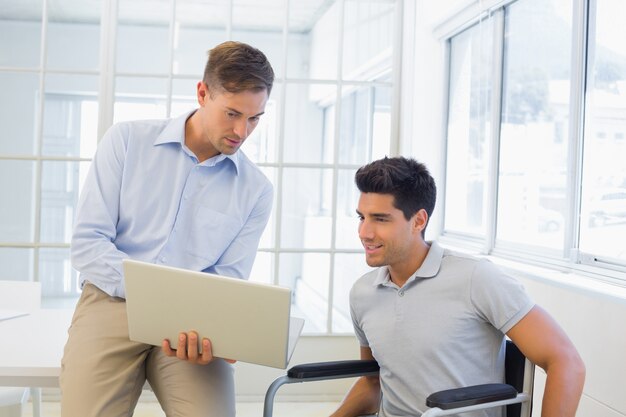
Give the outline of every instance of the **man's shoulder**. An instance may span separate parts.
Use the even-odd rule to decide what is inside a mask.
[[[155,119],[153,120],[140,120],[124,121],[118,122],[112,125],[107,132],[106,138],[110,140],[118,140],[127,141],[132,139],[133,141],[145,139],[152,141],[166,128],[170,121],[170,119]]]
[[[442,264],[442,270],[449,276],[454,276],[457,282],[460,276],[472,281],[473,285],[484,285],[489,286],[496,282],[501,282],[504,277],[509,280],[516,281],[497,265],[490,260],[484,257],[463,253],[454,252],[446,250],[443,257]]]
[[[267,177],[260,167],[256,165],[253,161],[251,161],[243,151],[239,150],[237,154],[239,170],[240,174],[249,177],[254,178],[255,182],[257,181],[264,188],[270,187],[271,188],[273,187],[271,181]]]
[[[144,120],[137,120],[120,122],[116,124],[121,129],[123,129],[130,133],[139,134],[146,134],[150,135],[157,134],[163,131],[172,121],[172,119],[148,119]],[[148,136],[153,139],[154,139],[154,136]]]
[[[375,288],[375,284],[381,272],[381,268],[377,268],[364,274],[354,282],[353,287],[352,285],[351,293],[362,292],[367,291],[371,291]]]
[[[484,258],[475,255],[459,252],[454,251],[449,249],[444,249],[442,260],[442,265],[445,265],[449,267],[460,267],[464,268],[473,269],[478,265],[489,261]]]

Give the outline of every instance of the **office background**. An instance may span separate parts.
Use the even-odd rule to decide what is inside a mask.
[[[277,82],[261,124],[243,148],[276,185],[275,209],[261,244],[251,279],[293,287],[295,312],[307,319],[306,336],[300,342],[294,362],[357,356],[347,309],[347,292],[356,278],[366,270],[356,236],[354,169],[386,154],[411,155],[428,164],[437,180],[440,198],[427,234],[456,249],[489,256],[522,280],[536,300],[554,314],[578,346],[589,370],[579,416],[626,416],[626,373],[624,325],[626,314],[626,121],[626,31],[620,23],[626,18],[626,4],[619,0],[428,1],[424,0],[218,0],[210,1],[170,0],[136,1],[0,0],[0,196],[0,279],[33,280],[42,282],[44,306],[71,306],[78,294],[77,276],[69,264],[69,240],[76,199],[99,137],[112,123],[123,120],[175,116],[195,106],[194,93],[209,47],[228,39],[246,41],[265,51],[276,70]],[[242,397],[259,398],[276,372],[239,364],[238,393]],[[307,399],[338,399],[350,383],[338,382],[286,389],[283,395]]]

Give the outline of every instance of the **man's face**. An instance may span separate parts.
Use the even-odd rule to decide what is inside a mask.
[[[214,92],[212,97],[206,85],[201,81],[198,85],[198,100],[200,107],[198,111],[201,116],[202,141],[203,145],[210,149],[212,154],[222,153],[228,155],[234,154],[256,127],[262,114],[264,113],[268,95],[266,90],[256,91],[246,90],[238,93],[222,92]]]
[[[406,220],[402,211],[393,206],[394,198],[391,194],[361,193],[358,205],[357,213],[360,219],[358,231],[360,239],[365,250],[367,264],[372,267],[376,267],[388,265],[392,268],[397,267],[407,262],[414,254],[414,249],[416,240],[414,219]]]

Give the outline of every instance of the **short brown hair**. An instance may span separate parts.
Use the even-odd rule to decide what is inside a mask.
[[[208,60],[204,71],[203,82],[208,86],[210,93],[227,91],[233,93],[249,90],[256,91],[266,90],[269,96],[273,85],[274,73],[271,65],[264,54],[259,50],[245,43],[232,41],[227,41],[216,46],[208,52]]]
[[[425,209],[430,220],[436,201],[436,184],[426,166],[414,159],[399,156],[391,158],[386,157],[372,162],[358,169],[355,175],[355,182],[360,192],[367,193],[388,194],[394,197],[393,206],[402,211],[406,220],[410,220],[420,209]],[[424,237],[425,227],[421,232]]]

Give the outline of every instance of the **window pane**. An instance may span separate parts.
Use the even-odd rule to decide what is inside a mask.
[[[69,70],[97,70],[99,63],[100,27],[101,0],[92,0],[88,2],[72,3],[71,8],[59,1],[48,1],[48,20],[46,37],[47,51],[47,68]]]
[[[78,200],[79,193],[82,188],[83,181],[90,164],[86,162],[54,161],[44,161],[42,165],[41,218],[41,242],[69,243],[71,239],[72,224],[74,216],[74,209]]]
[[[382,158],[390,154],[391,132],[391,101],[392,91],[391,87],[375,86],[373,92],[374,108],[372,109],[371,146],[371,155],[369,160],[374,160]],[[363,161],[365,163],[370,161]]]
[[[269,284],[274,284],[274,260],[275,258],[274,253],[268,252],[262,252],[258,251],[256,255],[255,261],[251,272],[249,280],[251,281]]]
[[[310,77],[310,49],[311,31],[304,32],[306,33],[292,32],[288,34],[287,72],[290,78],[305,79]]]
[[[39,279],[42,289],[42,298],[66,297],[77,296],[80,292],[78,281],[78,273],[71,267],[70,260],[70,252],[69,248],[41,248],[39,254]]]
[[[116,71],[124,73],[128,72],[150,74],[162,74],[170,72],[170,51],[169,26],[171,11],[171,0],[150,0],[139,2],[128,0],[119,0],[116,42]],[[197,52],[202,56],[202,51]]]
[[[361,249],[362,247],[358,235],[358,219],[356,212],[360,193],[355,184],[354,177],[356,170],[347,170],[341,169],[338,173],[337,199],[336,228],[336,248],[343,249]]]
[[[332,171],[328,169],[284,168],[283,173],[281,240],[281,246],[287,248],[329,248],[332,226],[331,210],[332,206]]]
[[[330,255],[317,253],[282,253],[280,259],[279,284],[292,289],[292,316],[305,318],[305,326],[303,331],[309,333],[325,333],[327,328],[328,290],[328,280],[330,269]]]
[[[353,333],[353,327],[350,315],[349,302],[349,293],[355,281],[363,275],[373,269],[366,264],[364,254],[336,254],[335,259],[333,291],[333,313],[332,331],[342,333]]]
[[[17,67],[38,67],[40,64],[40,56],[42,0],[31,0],[26,11],[21,2],[7,1],[2,2],[0,9],[0,66]]]
[[[285,109],[285,123],[284,162],[314,163],[332,163],[334,143],[331,136],[325,136],[326,120],[325,108],[328,100],[334,98],[336,90],[335,86],[327,85],[287,84],[286,102],[290,104]],[[330,128],[334,130],[334,123]]]
[[[626,29],[620,22],[626,19],[626,3],[618,0],[595,2],[595,21],[590,26],[589,57],[587,90],[583,164],[583,178],[580,245],[581,250],[605,258],[614,259],[622,262],[626,261],[626,245],[614,243],[622,241],[626,228],[626,143],[626,46],[623,41],[626,37]]]
[[[171,112],[170,117],[176,117],[199,107],[196,94],[197,88],[197,84],[201,79],[203,75],[199,74],[196,79],[172,79],[172,91]]]
[[[92,157],[95,151],[97,143],[98,111],[97,95],[98,91],[98,77],[94,76],[74,75],[47,75],[45,87],[46,91],[45,99],[42,154],[48,156],[55,156]]]
[[[0,206],[0,239],[5,242],[32,242],[34,238],[35,200],[35,169],[36,163],[31,161],[21,161],[1,160],[0,165],[0,193],[4,202]]]
[[[336,63],[338,40],[338,8],[331,2],[323,0],[309,0],[305,2],[299,1],[290,1],[289,8],[287,73],[290,78],[334,78],[336,73]],[[326,77],[320,74],[329,74]]]
[[[114,122],[148,119],[157,119],[166,118],[167,80],[158,78],[117,77],[114,110]]]
[[[340,13],[341,1],[333,1],[329,6],[327,1],[323,1],[318,9],[320,16],[315,22],[311,21],[310,41],[309,78],[316,79],[336,79],[338,74],[337,67],[338,62],[337,60],[339,47]],[[296,6],[293,13],[290,16],[290,23],[295,29],[297,20],[295,13],[300,9]],[[289,76],[295,76],[300,72],[300,68],[294,66],[288,68]],[[291,2],[292,4],[306,4],[303,2]],[[293,44],[290,42],[289,47]]]
[[[568,142],[568,132],[572,26],[571,21],[572,7],[570,2],[559,0],[522,0],[507,8],[505,23],[505,48],[503,106],[501,129],[500,164],[498,195],[498,238],[507,241],[557,249],[562,249],[564,240],[564,214],[566,210],[566,189]]]
[[[33,268],[34,250],[25,248],[12,248],[2,247],[0,250],[0,263],[2,267],[0,270],[0,280],[33,281]]]
[[[363,165],[371,161],[372,155],[372,120],[374,112],[374,87],[365,87],[347,86],[343,88],[343,95],[341,101],[341,124],[339,134],[339,163]]]
[[[452,38],[450,45],[450,67],[446,175],[445,206],[445,230],[485,236],[485,223],[486,191],[488,168],[488,146],[491,134],[491,116],[492,48],[493,26],[491,18]]]
[[[370,80],[379,75],[381,71],[389,69],[388,61],[392,58],[392,46],[395,20],[394,1],[368,0],[346,0],[344,14],[343,80]]]
[[[174,31],[174,52],[173,73],[194,75],[201,79],[207,59],[209,50],[218,44],[227,40],[226,24],[228,20],[229,3],[219,0],[212,0],[200,2],[193,0],[176,0],[176,19]]]
[[[5,72],[0,72],[0,89],[4,98],[0,102],[0,124],[2,128],[0,132],[0,153],[11,154],[34,155],[37,151],[36,145],[38,104],[39,94],[39,75],[27,73],[22,74]]]

